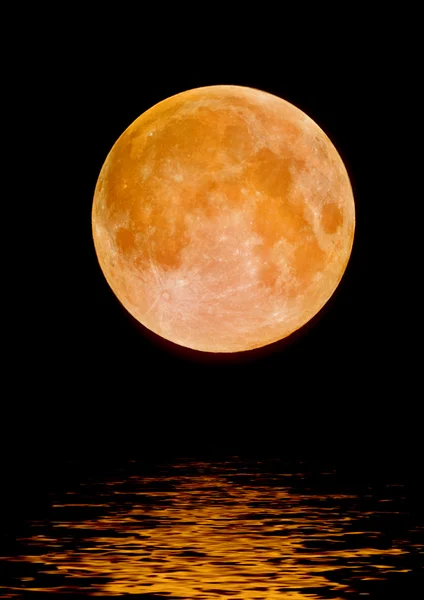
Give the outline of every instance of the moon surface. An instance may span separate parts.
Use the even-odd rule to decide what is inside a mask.
[[[182,346],[206,352],[237,352],[261,347],[286,337],[309,321],[325,304],[338,286],[350,258],[355,228],[355,205],[349,178],[341,157],[322,129],[302,111],[287,101],[263,91],[240,86],[218,85],[185,91],[156,104],[133,122],[114,144],[101,169],[94,194],[92,220],[94,244],[101,270],[117,298],[135,319],[160,336]]]

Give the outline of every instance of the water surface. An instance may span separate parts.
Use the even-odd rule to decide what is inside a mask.
[[[51,494],[49,515],[29,521],[24,534],[16,540],[13,553],[0,558],[0,597],[10,598],[37,594],[69,594],[106,597],[134,594],[142,598],[174,598],[214,600],[226,597],[250,600],[269,599],[304,600],[308,599],[387,598],[414,600],[419,597],[419,580],[424,557],[424,531],[422,515],[411,510],[410,498],[404,484],[395,482],[376,485],[341,482],[335,470],[311,470],[306,462],[289,467],[281,461],[244,460],[234,457],[219,462],[199,461],[184,458],[147,469],[134,462],[126,464],[112,474],[88,477]]]

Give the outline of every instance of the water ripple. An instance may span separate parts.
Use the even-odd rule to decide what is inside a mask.
[[[402,486],[390,485],[378,491],[360,489],[342,493],[332,472],[312,476],[309,472],[277,473],[272,464],[234,459],[216,463],[181,460],[161,467],[156,474],[136,474],[114,480],[103,478],[83,483],[52,498],[50,519],[30,522],[28,536],[18,539],[18,552],[0,559],[0,572],[6,582],[0,590],[6,599],[36,592],[67,593],[108,597],[135,593],[141,598],[177,598],[213,600],[224,597],[252,600],[265,599],[304,600],[389,597],[387,590],[406,590],[423,559],[423,523],[409,518]]]

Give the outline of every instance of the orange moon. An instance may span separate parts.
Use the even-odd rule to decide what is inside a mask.
[[[348,174],[341,158],[331,141],[317,124],[301,110],[285,100],[260,90],[230,85],[217,85],[185,91],[158,103],[135,120],[116,141],[105,161],[98,178],[92,207],[92,224],[95,249],[104,276],[118,299],[134,318],[154,333],[179,345],[201,351],[219,353],[239,352],[264,346],[287,336],[304,325],[324,306],[339,284],[351,254],[355,227],[355,205]]]

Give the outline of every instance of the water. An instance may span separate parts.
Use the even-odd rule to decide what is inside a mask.
[[[289,466],[278,460],[245,460],[233,457],[217,462],[181,459],[147,468],[131,461],[110,473],[81,478],[50,494],[48,512],[30,520],[13,545],[13,551],[0,558],[0,597],[9,598],[46,594],[66,594],[106,597],[135,594],[134,598],[175,598],[212,600],[227,597],[250,600],[269,599],[304,600],[308,599],[383,598],[414,600],[422,597],[421,578],[424,555],[424,524],[421,511],[417,511],[404,482],[375,483],[342,481],[335,469],[317,470],[304,463]]]

